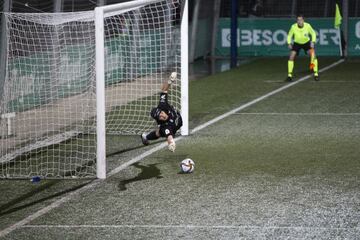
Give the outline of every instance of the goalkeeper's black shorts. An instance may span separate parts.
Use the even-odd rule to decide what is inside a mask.
[[[162,124],[160,124],[159,128],[159,132],[161,137],[167,137],[170,135],[175,136],[176,132],[182,127],[183,123],[182,118],[180,114],[181,113],[178,113],[177,118],[172,121],[167,122]]]
[[[294,43],[292,46],[292,51],[294,51],[298,54],[296,55],[299,55],[300,50],[303,49],[306,55],[309,49],[310,51],[311,47],[310,45],[311,41],[309,41],[303,44],[299,44],[295,42]]]

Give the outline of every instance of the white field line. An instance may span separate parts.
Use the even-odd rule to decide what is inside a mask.
[[[267,113],[265,112],[239,112],[234,114],[235,115],[264,115],[283,116],[359,116],[360,114],[360,113],[325,113],[327,112],[321,113],[284,113],[278,112],[280,113],[272,112]]]
[[[88,185],[68,194],[60,199],[43,208],[36,212],[8,227],[0,231],[0,237],[2,237],[17,229],[18,228],[22,227],[30,222],[56,208],[62,204],[70,200],[74,196],[78,195],[83,192],[94,187],[103,181],[99,179],[96,179]],[[191,131],[191,135],[223,119],[237,112],[269,97],[301,82],[311,77],[313,75],[307,75],[294,82],[290,83],[271,92],[254,100],[243,105],[230,111],[215,118],[195,128]],[[159,144],[154,147],[123,164],[111,171],[111,172],[106,175],[110,177],[118,173],[127,167],[162,149],[168,145],[164,142]],[[343,59],[327,66],[318,72],[322,72],[336,66],[344,61]],[[181,136],[177,138],[176,137],[175,141],[179,141],[185,138]]]
[[[335,80],[331,80],[321,81],[321,80],[318,82],[316,83],[360,83],[360,81],[347,81]],[[269,83],[284,83],[284,81],[276,81],[270,80],[266,80],[262,82]]]
[[[62,229],[87,228],[91,229],[92,228],[111,228],[115,229],[128,228],[141,228],[162,229],[173,229],[177,228],[192,229],[287,229],[292,230],[290,229],[309,230],[360,230],[360,227],[317,227],[295,226],[265,226],[243,225],[132,225],[128,225],[26,225],[22,228],[38,228],[49,229],[53,228]]]

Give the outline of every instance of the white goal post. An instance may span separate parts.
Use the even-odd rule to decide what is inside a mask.
[[[96,177],[102,179],[106,178],[106,134],[127,135],[138,134],[153,129],[154,122],[149,115],[150,109],[158,104],[158,95],[162,82],[166,81],[171,72],[177,72],[179,77],[171,89],[170,103],[180,110],[183,118],[182,135],[188,135],[188,29],[187,0],[136,0],[123,3],[98,7],[94,11],[65,13],[5,13],[7,42],[6,77],[1,89],[0,118],[0,178],[28,178],[34,176],[49,178]],[[180,19],[181,6],[183,11]]]
[[[159,2],[159,0],[138,0],[129,2],[95,8],[95,18],[96,40],[96,73],[97,117],[97,177],[102,179],[106,178],[106,132],[105,109],[105,70],[105,49],[104,40],[105,36],[104,29],[104,15],[111,14],[121,11],[127,11],[130,9],[135,9],[153,3]],[[184,125],[181,130],[182,135],[188,135],[188,77],[188,8],[187,0],[185,1],[181,25],[181,101],[181,114],[183,118]]]

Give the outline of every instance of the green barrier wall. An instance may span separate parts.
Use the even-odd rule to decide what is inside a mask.
[[[292,19],[259,19],[239,18],[238,23],[238,54],[241,56],[288,56],[288,50],[286,41],[287,35],[291,25],[296,22]],[[318,19],[306,19],[313,27],[317,33],[317,39],[316,50],[318,56],[335,56],[339,55],[339,45],[338,30],[334,28],[334,18],[320,18]],[[222,18],[219,22],[219,28],[216,49],[216,54],[219,56],[230,56],[230,18]],[[360,18],[351,18],[349,21],[349,33],[348,52],[349,56],[353,56],[360,55]]]
[[[360,56],[360,18],[350,18],[349,21],[349,35],[348,48],[348,52],[349,56]]]

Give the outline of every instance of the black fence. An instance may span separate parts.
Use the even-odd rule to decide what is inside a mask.
[[[238,12],[240,17],[283,17],[287,18],[289,17],[293,17],[297,14],[301,13],[306,17],[333,17],[335,12],[335,3],[338,2],[341,9],[342,6],[342,1],[330,0],[238,0]],[[360,17],[360,0],[347,0],[349,7],[349,17]],[[231,0],[223,0],[221,3],[221,17],[230,17],[231,9]]]

